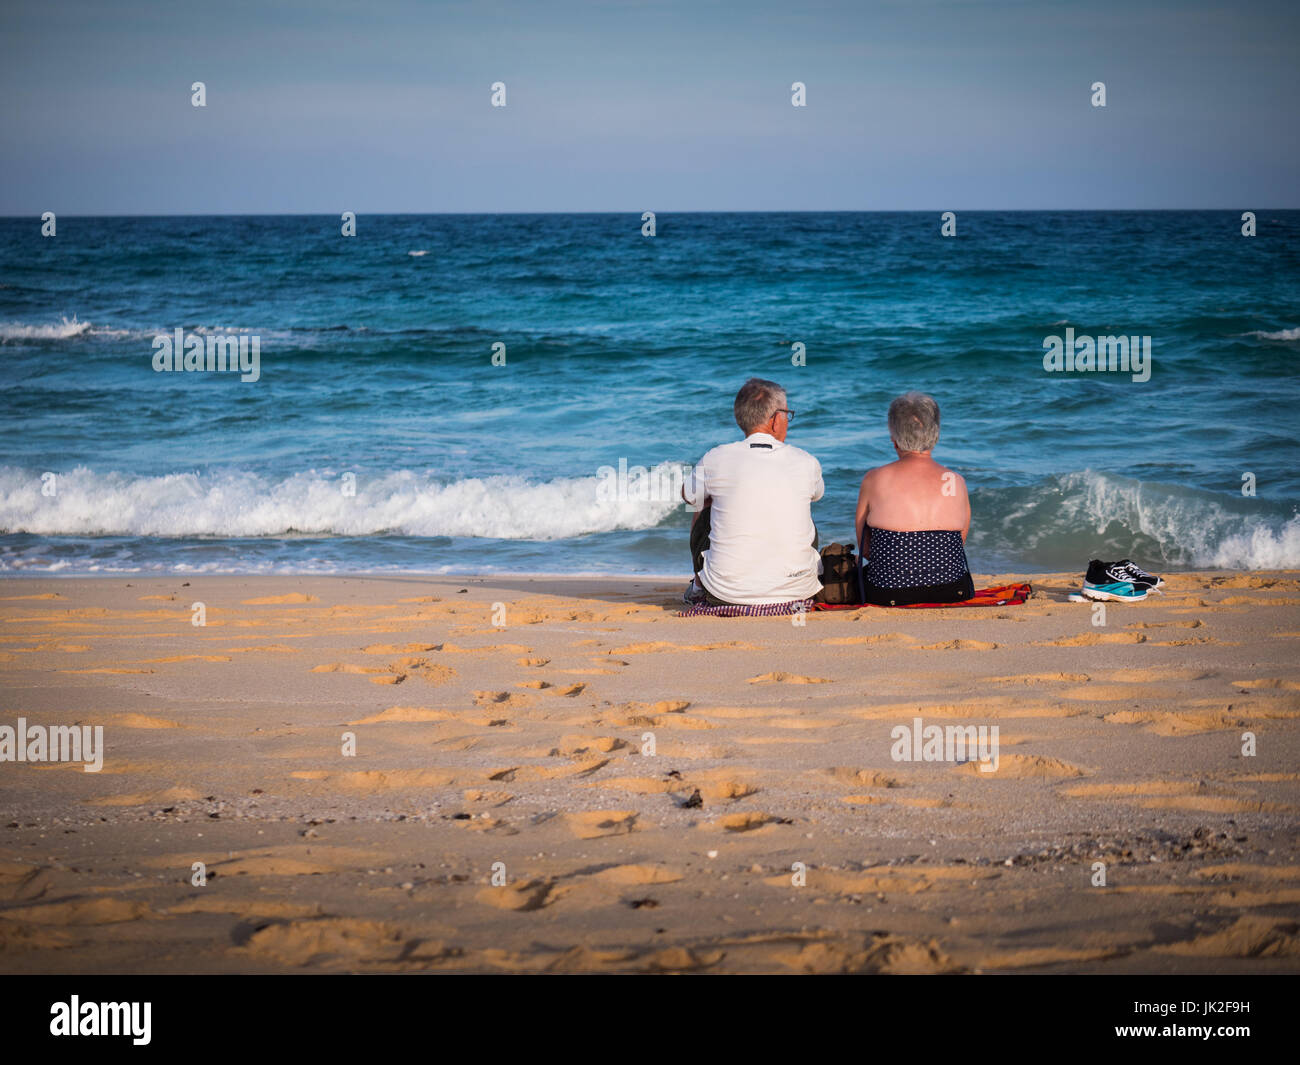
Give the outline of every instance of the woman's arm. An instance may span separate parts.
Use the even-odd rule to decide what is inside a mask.
[[[872,471],[868,471],[864,476],[861,484],[855,512],[855,534],[858,539],[858,555],[861,560],[869,557],[869,535],[865,528],[870,508],[869,489],[869,481]]]

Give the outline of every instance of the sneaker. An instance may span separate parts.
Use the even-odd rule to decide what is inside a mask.
[[[1135,584],[1130,574],[1117,563],[1109,564],[1096,560],[1091,560],[1080,594],[1085,598],[1094,601],[1113,601],[1134,602],[1141,601],[1147,597],[1148,587]]]
[[[1128,574],[1128,578],[1133,584],[1150,589],[1159,589],[1164,583],[1161,577],[1146,572],[1126,558],[1114,564],[1115,568],[1122,569]]]
[[[687,605],[696,605],[704,601],[705,596],[703,590],[693,577],[682,594],[682,602]]]

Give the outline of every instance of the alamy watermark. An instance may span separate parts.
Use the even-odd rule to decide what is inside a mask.
[[[28,725],[25,717],[18,717],[16,726],[0,725],[0,762],[85,762],[84,772],[99,772],[103,764],[103,726],[52,726]]]
[[[626,457],[618,459],[618,468],[607,465],[597,468],[596,498],[600,502],[626,502],[671,503],[683,502],[682,488],[684,483],[690,476],[693,466],[674,463],[663,463],[653,468],[629,466]],[[687,509],[695,510],[702,509],[687,502]]]
[[[51,1017],[49,1031],[52,1036],[131,1036],[133,1045],[148,1045],[151,1040],[151,1003],[81,1001],[78,995],[72,995],[68,1002],[58,1001],[50,1006]]]
[[[891,758],[895,761],[942,761],[960,763],[978,761],[980,772],[996,772],[999,766],[999,725],[925,725],[922,718],[916,717],[910,727],[900,724],[891,729],[890,736],[895,741],[891,747]]]
[[[172,335],[156,335],[151,343],[154,350],[152,365],[155,372],[239,372],[242,382],[256,382],[260,377],[260,335],[199,335],[191,332],[187,337],[182,328],[177,327]]]
[[[1150,379],[1152,340],[1150,336],[1076,336],[1073,326],[1065,330],[1065,336],[1051,335],[1044,338],[1043,369],[1049,372],[1116,372],[1131,373],[1133,382],[1146,382]]]

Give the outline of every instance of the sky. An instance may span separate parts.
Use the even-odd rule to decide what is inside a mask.
[[[792,210],[1247,209],[1300,207],[1300,2],[1109,0],[514,0],[427,2],[4,0],[0,16],[0,215],[299,213]],[[206,84],[206,107],[191,106],[194,81]],[[795,81],[806,84],[806,108],[790,104]],[[506,83],[506,107],[490,104],[494,82]],[[1106,84],[1106,107],[1091,105],[1096,81]]]

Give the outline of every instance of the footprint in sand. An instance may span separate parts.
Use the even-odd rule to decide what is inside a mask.
[[[798,972],[814,974],[837,973],[931,974],[961,970],[934,940],[920,940],[905,936],[876,932],[866,940],[865,947],[860,948],[856,942],[818,942],[796,945],[785,942],[770,952],[770,959]]]
[[[322,911],[318,904],[295,903],[260,899],[246,899],[210,895],[191,897],[168,907],[162,912],[169,916],[193,914],[230,914],[250,918],[260,923],[268,919],[289,919],[319,916]]]
[[[820,643],[827,646],[845,646],[867,644],[873,644],[885,642],[910,643],[915,642],[915,638],[902,633],[885,633],[875,635],[865,636],[843,637],[830,638],[821,640]]]
[[[1048,641],[1036,641],[1033,646],[1054,646],[1067,647],[1090,646],[1109,644],[1135,644],[1147,642],[1147,638],[1144,634],[1137,632],[1119,632],[1117,633],[1085,633],[1080,635]]]
[[[596,757],[580,761],[575,765],[555,767],[533,765],[523,766],[515,766],[493,771],[488,774],[487,779],[496,782],[513,783],[549,781],[567,777],[588,777],[608,764],[610,760]]]
[[[348,723],[352,725],[395,722],[400,723],[435,722],[460,719],[455,713],[445,710],[408,706],[391,707],[391,708]]]
[[[569,736],[561,739],[558,745],[547,752],[547,757],[584,757],[589,759],[598,754],[608,753],[629,747],[625,741],[616,737],[608,736],[601,737]]]
[[[724,816],[712,822],[708,823],[710,827],[719,827],[728,832],[735,833],[751,832],[766,828],[771,825],[779,823],[789,823],[785,820],[764,812],[743,812]]]
[[[286,595],[248,599],[241,601],[241,605],[268,605],[301,604],[319,602],[318,597],[301,593],[291,593]]]
[[[181,787],[173,787],[168,789],[119,795],[87,800],[87,805],[100,806],[132,806],[155,805],[163,806],[173,804],[180,801],[197,800],[201,797],[197,791]]]
[[[605,653],[610,655],[623,654],[631,655],[677,651],[707,651],[721,649],[754,650],[758,649],[755,645],[735,641],[694,645],[681,645],[660,641],[633,644],[611,649]]]
[[[394,790],[440,788],[454,785],[457,781],[457,775],[445,770],[423,768],[419,769],[400,769],[342,772],[332,772],[316,770],[296,771],[289,774],[292,779],[327,782],[332,786],[356,792],[370,793]]]
[[[1232,686],[1243,689],[1282,690],[1293,691],[1300,690],[1300,682],[1275,678],[1262,678],[1238,681],[1232,681]]]
[[[1098,684],[1094,683],[1084,687],[1064,690],[1058,693],[1063,698],[1100,702],[1121,701],[1137,702],[1142,700],[1157,701],[1168,699],[1170,693],[1168,688],[1151,685],[1127,684]]]
[[[884,704],[850,712],[852,716],[869,720],[897,718],[911,718],[916,716],[959,719],[980,718],[999,720],[1014,718],[1055,718],[1081,716],[1089,711],[1077,705],[1051,703],[1040,699],[1023,699],[1010,696],[995,696],[981,699],[972,699],[959,703],[925,703],[915,702]]]
[[[475,896],[477,902],[500,909],[525,912],[536,911],[554,903],[562,896],[562,892],[557,892],[555,882],[551,880],[532,879],[496,887],[488,887],[481,890]]]
[[[662,866],[647,864],[625,864],[607,867],[591,875],[592,879],[615,886],[639,886],[679,882],[683,879],[683,874]]]
[[[849,785],[891,789],[903,787],[902,781],[879,771],[870,769],[854,769],[850,767],[835,767],[826,771],[834,778]]]
[[[1214,880],[1225,879],[1300,881],[1300,866],[1293,865],[1285,866],[1275,866],[1241,863],[1228,863],[1202,868],[1196,871],[1196,875],[1201,878]]]
[[[1248,720],[1246,714],[1234,712],[1231,703],[1225,708],[1221,703],[1212,703],[1208,706],[1186,707],[1176,711],[1164,711],[1153,709],[1123,710],[1104,715],[1102,719],[1109,724],[1145,726],[1146,730],[1156,735],[1170,737],[1246,727]],[[1298,713],[1282,708],[1251,704],[1250,719],[1287,718],[1295,717]]]
[[[116,675],[125,674],[152,674],[156,671],[149,669],[109,668],[88,668],[90,669],[68,670],[61,670],[56,672],[72,674],[112,674]]]
[[[183,727],[177,722],[141,713],[125,713],[106,716],[104,720],[105,724],[119,727],[137,729],[170,729]]]
[[[1287,917],[1244,915],[1232,924],[1215,932],[1200,933],[1180,942],[1163,944],[1150,948],[1156,953],[1213,958],[1229,958],[1300,957],[1300,927],[1295,920]]]
[[[758,793],[760,789],[755,783],[733,775],[732,771],[723,769],[685,774],[677,786],[678,790],[687,791],[698,790],[704,799],[714,802],[741,799]]]
[[[607,790],[618,790],[630,792],[634,794],[666,794],[682,787],[681,783],[675,780],[650,777],[623,777],[591,782],[585,787]]]
[[[795,674],[782,671],[772,671],[748,679],[748,683],[755,684],[779,683],[788,684],[817,684],[830,683],[830,679]]]
[[[512,801],[515,797],[512,793],[498,790],[487,790],[475,788],[463,790],[462,796],[466,802],[477,803],[489,803],[499,806]]]
[[[513,709],[531,706],[533,702],[532,697],[504,691],[496,691],[485,690],[473,692],[475,702],[481,706],[490,706]]]
[[[915,808],[932,809],[942,808],[946,809],[953,808],[970,809],[972,805],[965,803],[960,803],[948,798],[899,798],[874,795],[847,795],[840,798],[842,802],[852,805],[867,805],[896,804]]]
[[[563,819],[570,832],[579,839],[593,839],[630,833],[634,830],[638,815],[636,811],[618,810],[596,811],[562,815]]]
[[[256,855],[236,858],[211,864],[209,868],[215,870],[222,876],[305,876],[322,875],[339,871],[346,867],[325,861],[274,855]]]
[[[405,936],[397,927],[381,922],[339,917],[324,917],[319,919],[297,920],[272,924],[254,931],[242,943],[242,952],[250,956],[296,967],[326,964],[352,965],[395,961],[407,951]],[[420,944],[426,950],[429,944]]]
[[[1052,672],[1048,673],[1029,674],[1014,676],[992,677],[988,679],[990,683],[1009,685],[1030,685],[1060,683],[1082,684],[1090,681],[1090,675],[1081,673]]]
[[[653,703],[649,703],[632,701],[621,705],[618,709],[625,710],[632,714],[646,715],[657,714],[673,714],[680,713],[690,707],[691,703],[687,700],[663,700]]]
[[[585,683],[577,683],[565,686],[553,688],[547,693],[566,697],[573,697],[584,691],[587,686]]]
[[[137,660],[135,664],[160,664],[191,661],[214,662],[229,662],[233,660],[227,655],[192,655],[177,655],[160,658],[143,660]]]
[[[480,654],[486,654],[500,651],[505,652],[526,655],[530,653],[532,649],[526,646],[517,644],[507,644],[489,645],[481,647],[463,647],[449,643],[438,645],[435,649],[443,653]]]
[[[93,899],[75,899],[67,901],[6,909],[5,918],[44,925],[67,926],[83,926],[113,924],[137,920],[151,915],[151,910],[144,902],[109,898]]]
[[[956,767],[956,771],[974,774],[984,778],[1007,779],[1023,779],[1077,777],[1085,775],[1085,769],[1060,760],[1044,756],[1003,754],[998,761],[998,768],[993,771],[991,763],[983,763],[973,760]]]
[[[373,667],[361,666],[343,663],[332,663],[315,666],[310,672],[319,673],[374,674],[386,673],[385,667]]]
[[[1254,799],[1238,797],[1240,790],[1229,787],[1213,787],[1202,781],[1180,781],[1157,780],[1143,782],[1085,785],[1064,789],[1064,795],[1074,798],[1113,799],[1135,802],[1147,809],[1179,809],[1213,813],[1246,812],[1282,812],[1295,809],[1284,804],[1268,803]],[[1237,790],[1238,795],[1226,794]]]

